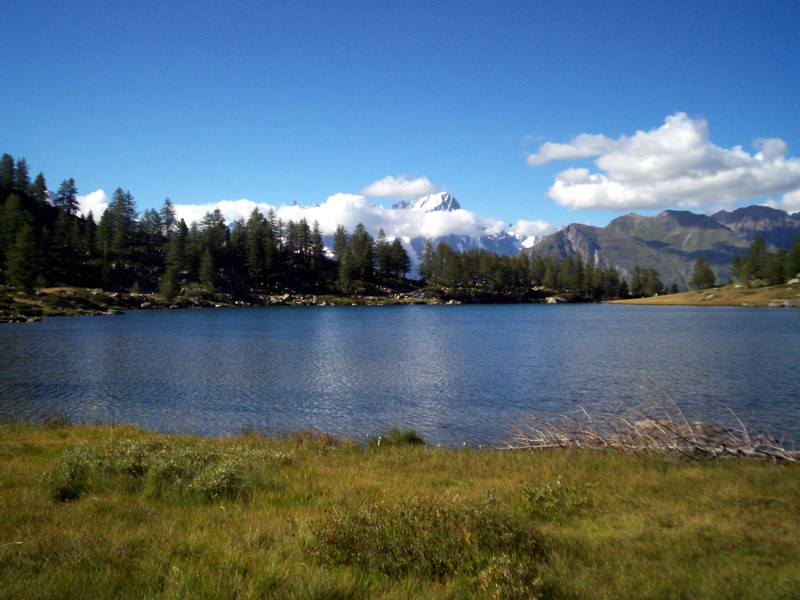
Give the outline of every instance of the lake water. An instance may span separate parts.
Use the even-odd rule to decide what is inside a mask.
[[[132,312],[114,317],[53,318],[40,323],[0,325],[0,419],[44,419],[59,415],[75,421],[130,422],[161,430],[223,435],[247,429],[279,433],[307,427],[362,439],[383,433],[391,426],[415,428],[428,442],[450,445],[498,444],[508,437],[509,424],[532,412],[548,417],[583,407],[595,412],[646,399],[640,379],[649,378],[669,393],[692,419],[731,422],[725,403],[755,432],[767,431],[794,444],[800,440],[800,310],[593,305],[486,305],[466,306],[290,307]]]

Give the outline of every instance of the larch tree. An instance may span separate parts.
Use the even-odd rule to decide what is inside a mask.
[[[689,287],[694,290],[705,289],[713,287],[716,282],[716,278],[708,262],[701,252],[697,257],[691,275],[689,283]]]

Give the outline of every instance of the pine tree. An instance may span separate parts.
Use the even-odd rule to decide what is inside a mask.
[[[61,183],[56,194],[55,205],[62,210],[70,214],[76,214],[78,209],[77,193],[77,189],[73,178],[69,178]]]
[[[16,162],[15,177],[15,188],[20,192],[27,194],[30,190],[31,183],[29,175],[29,169],[25,158],[21,158]]]
[[[382,275],[389,276],[392,267],[391,260],[391,249],[385,234],[383,228],[380,228],[375,244],[375,258],[378,268]]]
[[[262,287],[265,283],[267,271],[266,258],[268,239],[267,233],[268,223],[260,211],[256,208],[252,212],[245,226],[246,238],[245,242],[246,248],[246,266],[251,284],[257,287]]]
[[[36,177],[31,187],[31,195],[40,205],[46,205],[48,200],[47,187],[43,173],[40,172]]]
[[[113,194],[107,210],[110,214],[111,228],[110,251],[115,258],[125,258],[131,255],[134,232],[136,227],[137,213],[134,199],[130,191],[124,191],[118,187]],[[99,226],[103,226],[102,218]]]
[[[16,235],[15,241],[7,253],[5,262],[6,270],[5,274],[9,284],[23,288],[27,292],[32,292],[35,284],[39,278],[43,275],[44,263],[43,255],[34,235],[33,228],[25,223]]]
[[[211,292],[215,291],[217,278],[213,255],[212,254],[210,248],[206,248],[203,254],[200,267],[200,281],[207,291]]]
[[[391,245],[390,251],[391,261],[391,270],[392,274],[402,279],[411,268],[411,264],[409,256],[399,239],[395,238]]]
[[[746,281],[753,279],[763,279],[766,275],[770,254],[766,244],[760,235],[756,233],[750,245],[749,252],[744,259],[741,270],[743,277]]]
[[[335,230],[334,237],[333,252],[336,260],[341,262],[344,256],[347,245],[348,239],[347,231],[344,225],[338,224]]]
[[[176,271],[174,267],[168,266],[159,283],[159,295],[166,301],[172,301],[179,291],[178,281]]]
[[[15,180],[15,165],[13,157],[9,153],[4,153],[0,159],[0,188],[9,189],[13,187]]]
[[[433,246],[430,240],[427,240],[424,247],[422,255],[420,258],[419,269],[419,274],[422,279],[429,280],[433,278],[434,272],[434,251]]]
[[[776,285],[786,281],[786,265],[787,253],[785,249],[779,248],[773,256],[768,260],[765,275],[768,285]]]
[[[177,226],[176,213],[174,206],[168,196],[164,201],[164,202],[159,212],[164,234],[169,237],[173,233]]]
[[[205,249],[210,250],[214,255],[218,255],[221,251],[226,242],[228,232],[224,217],[220,209],[218,208],[206,213],[202,221],[200,226],[202,241]]]
[[[705,289],[713,287],[716,282],[716,278],[709,264],[701,252],[695,262],[689,282],[689,287],[694,290]]]
[[[2,206],[0,206],[0,257],[14,244],[18,233],[24,225],[31,225],[33,221],[32,215],[23,208],[23,204],[21,198],[12,192],[6,199]]]
[[[786,267],[785,265],[786,273],[788,278],[795,278],[800,276],[800,233],[795,239],[791,248],[788,252],[786,258]]]
[[[311,268],[319,274],[325,262],[325,254],[323,238],[320,227],[319,222],[315,220],[312,230],[311,237]]]
[[[371,280],[374,273],[374,253],[373,240],[363,224],[358,223],[348,243],[348,260],[351,261],[351,268],[355,279],[366,280]]]
[[[732,260],[731,267],[731,273],[737,280],[742,281],[744,278],[742,274],[743,270],[743,260],[737,251],[735,253]]]

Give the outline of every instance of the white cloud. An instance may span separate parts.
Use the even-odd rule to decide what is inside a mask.
[[[792,192],[785,193],[780,201],[772,200],[768,200],[763,204],[767,206],[785,211],[791,214],[800,213],[800,190],[796,190]]]
[[[538,166],[555,160],[585,158],[601,154],[613,148],[616,143],[613,139],[600,135],[580,134],[569,144],[547,142],[540,146],[539,151],[526,157],[528,164],[532,166]]]
[[[394,199],[407,199],[416,198],[440,191],[425,176],[414,179],[410,179],[405,175],[400,175],[396,177],[389,175],[382,179],[374,182],[363,188],[361,192],[364,196],[373,197],[386,197]]]
[[[672,207],[695,207],[710,204],[722,204],[786,193],[800,189],[800,159],[787,157],[788,147],[780,138],[758,139],[753,143],[758,153],[751,155],[739,146],[728,149],[720,148],[709,141],[707,121],[690,119],[685,113],[677,113],[666,118],[664,125],[651,131],[638,131],[632,137],[622,136],[615,140],[599,135],[582,134],[568,144],[544,143],[538,153],[528,156],[528,163],[534,166],[561,159],[596,157],[595,163],[601,172],[593,173],[584,168],[570,168],[558,174],[547,195],[560,204],[581,209],[607,209],[614,210],[657,209]]]
[[[86,195],[77,195],[78,207],[78,213],[85,218],[91,211],[95,221],[97,223],[108,206],[110,198],[101,188]]]
[[[532,221],[522,220],[518,220],[513,225],[510,230],[513,233],[522,237],[540,237],[553,233],[558,229],[549,223],[541,220]]]
[[[185,219],[187,223],[200,222],[206,213],[219,207],[228,223],[240,218],[247,219],[254,208],[258,208],[264,216],[271,209],[285,222],[291,220],[296,222],[304,218],[311,224],[318,220],[322,234],[329,235],[333,234],[337,225],[343,224],[351,233],[357,224],[363,223],[371,235],[375,236],[382,227],[387,237],[412,238],[420,236],[428,238],[450,235],[478,236],[484,234],[497,234],[503,231],[519,232],[528,235],[540,235],[540,231],[555,232],[554,226],[541,221],[519,221],[510,228],[507,223],[494,219],[481,217],[467,210],[425,212],[420,210],[403,210],[386,208],[374,204],[365,196],[340,193],[329,197],[325,202],[311,206],[284,205],[276,206],[264,203],[259,204],[246,199],[199,205],[175,205],[177,219]]]

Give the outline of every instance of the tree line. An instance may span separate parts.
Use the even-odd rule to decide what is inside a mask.
[[[443,241],[435,247],[427,241],[419,264],[419,280],[408,279],[412,263],[400,239],[388,239],[382,229],[375,240],[361,223],[351,233],[342,225],[337,225],[330,253],[326,251],[319,223],[309,224],[306,220],[283,222],[272,209],[264,215],[257,208],[246,218],[227,224],[219,208],[209,212],[198,222],[189,223],[177,218],[174,205],[167,197],[160,208],[138,211],[132,192],[117,187],[98,222],[91,212],[84,217],[78,215],[78,191],[74,178],[65,179],[51,195],[42,172],[31,180],[27,161],[4,154],[0,160],[0,282],[30,290],[48,285],[70,285],[157,293],[169,300],[189,289],[237,294],[308,290],[317,293],[355,293],[367,283],[390,289],[478,290],[493,293],[514,293],[536,287],[594,300],[652,294],[665,291],[655,270],[636,267],[630,284],[615,268],[602,269],[579,255],[560,261],[550,256],[503,255],[476,248],[459,253]]]

